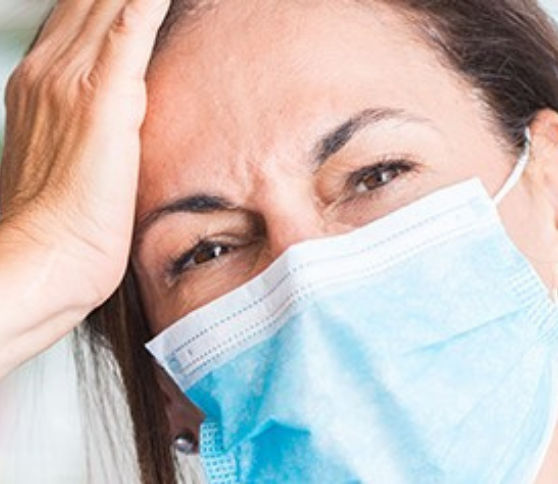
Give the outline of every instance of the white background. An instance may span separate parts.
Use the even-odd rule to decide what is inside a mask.
[[[62,342],[44,355],[26,365],[0,385],[0,483],[5,484],[59,484],[84,482],[83,457],[83,447],[81,443],[80,426],[73,366],[66,342]],[[0,0],[0,96],[9,73],[14,67],[32,36],[32,31],[47,10],[49,1],[41,0]],[[544,0],[543,4],[558,18],[558,0]],[[3,132],[3,113],[3,105],[0,109],[0,132]]]

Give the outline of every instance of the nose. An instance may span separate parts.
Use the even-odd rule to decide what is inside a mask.
[[[263,215],[265,220],[267,240],[268,256],[271,260],[275,260],[289,248],[294,245],[308,240],[320,238],[342,232],[342,228],[336,226],[333,222],[328,220],[319,206],[308,193],[300,193],[290,192],[287,196],[283,195],[275,197]]]
[[[312,178],[301,174],[295,170],[289,171],[282,168],[273,170],[267,165],[263,165],[267,170],[263,170],[253,193],[253,207],[260,216],[265,228],[265,248],[260,257],[261,269],[279,257],[292,246],[309,240],[321,238],[348,232],[354,228],[347,226],[336,218],[336,211],[326,205],[316,192]]]
[[[308,213],[305,207],[300,207],[299,210],[289,213],[285,213],[267,220],[266,219],[268,240],[269,254],[272,259],[276,259],[290,247],[301,242],[326,236],[322,222],[319,217],[312,213]]]

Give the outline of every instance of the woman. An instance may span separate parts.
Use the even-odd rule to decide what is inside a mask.
[[[2,176],[1,275],[3,317],[3,372],[57,339],[97,306],[86,326],[97,369],[109,368],[107,348],[119,364],[135,426],[136,445],[143,482],[175,482],[170,443],[176,437],[194,442],[201,416],[182,396],[184,392],[204,414],[200,450],[209,482],[549,483],[558,481],[557,310],[550,298],[557,288],[558,242],[558,39],[551,23],[531,1],[255,2],[173,2],[159,35],[147,74],[147,115],[142,78],[167,2],[85,0],[60,3],[10,85],[8,137]],[[181,390],[159,372],[142,345],[147,345]],[[132,262],[122,285],[106,303],[124,273],[129,254]]]

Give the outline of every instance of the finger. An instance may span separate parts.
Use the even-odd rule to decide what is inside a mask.
[[[112,24],[125,4],[127,0],[78,0],[78,2],[83,1],[83,10],[76,14],[73,26],[68,33],[63,23],[64,12],[61,13],[59,22],[53,24],[51,36],[45,37],[44,44],[49,43],[51,47],[46,52],[39,52],[43,58],[49,58],[49,65],[56,65],[62,67],[69,64],[74,64],[84,66],[88,64],[93,65],[97,58]],[[61,0],[65,2],[71,2],[76,0]],[[67,11],[66,15],[71,16],[72,12]],[[84,8],[87,2],[89,8]],[[66,34],[65,38],[59,37]]]
[[[63,72],[76,74],[91,69],[94,65],[104,44],[107,35],[127,0],[60,0],[49,24],[44,28],[48,31],[42,37],[42,43],[35,48],[31,55],[36,64],[48,72]]]
[[[38,46],[46,42],[57,45],[61,43],[68,45],[76,36],[81,30],[86,17],[90,10],[94,0],[58,0],[55,6],[50,12],[41,28],[39,33],[33,45]]]
[[[170,6],[171,0],[130,0],[122,10],[111,28],[107,37],[99,58],[100,64],[107,69],[111,78],[115,80],[143,80],[152,53],[158,30],[162,23]]]
[[[41,57],[48,60],[49,65],[56,63],[61,66],[74,62],[83,65],[88,58],[94,61],[98,56],[108,32],[124,6],[127,0],[59,0],[57,7],[53,13],[52,18],[45,27],[45,33],[41,35],[41,44],[38,48]]]
[[[83,51],[93,51],[97,54],[104,43],[105,39],[113,24],[126,4],[128,0],[95,0],[92,5],[87,15],[80,33],[74,43],[74,48]]]

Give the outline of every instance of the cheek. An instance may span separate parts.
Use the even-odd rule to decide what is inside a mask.
[[[140,295],[143,309],[148,322],[153,334],[157,334],[162,329],[156,321],[160,321],[161,316],[162,306],[156,302],[161,300],[162,294],[159,293],[158,284],[154,284],[151,278],[136,264],[134,264],[134,271],[138,282]]]
[[[185,303],[182,296],[178,301],[167,294],[161,294],[158,290],[158,284],[156,284],[148,277],[139,277],[140,281],[140,291],[144,310],[150,328],[153,335],[157,335],[162,331],[175,322],[178,314],[182,314],[176,309]]]
[[[553,215],[541,202],[526,189],[525,185],[522,183],[513,189],[503,202],[499,208],[503,223],[510,238],[531,264],[545,285],[550,288],[556,285],[556,276],[553,269],[556,249],[555,232],[550,221]]]

